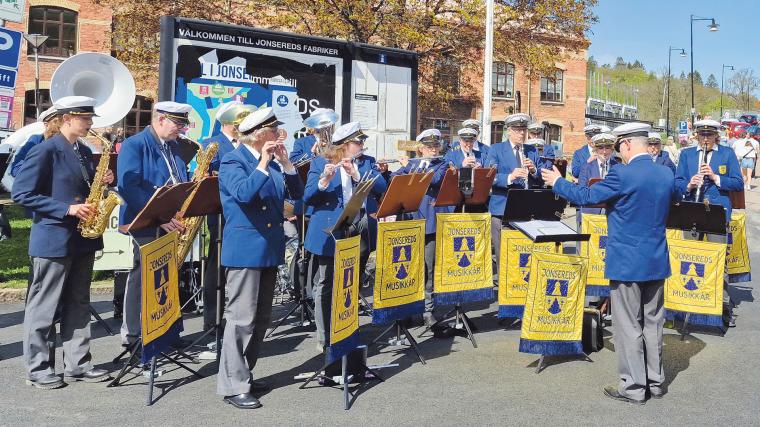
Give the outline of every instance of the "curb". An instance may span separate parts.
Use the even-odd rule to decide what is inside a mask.
[[[27,289],[0,289],[0,303],[23,303],[26,298]],[[113,284],[108,285],[100,285],[92,286],[90,290],[90,295],[100,295],[113,293]]]

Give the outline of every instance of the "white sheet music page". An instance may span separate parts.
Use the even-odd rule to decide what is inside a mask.
[[[537,236],[560,235],[575,234],[575,231],[560,221],[534,220],[529,221],[517,221],[510,223],[513,225],[533,240],[535,240]]]

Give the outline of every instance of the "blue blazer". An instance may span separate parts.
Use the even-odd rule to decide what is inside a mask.
[[[227,154],[235,149],[235,147],[225,134],[220,131],[219,133],[201,142],[200,143],[205,151],[211,143],[216,142],[218,145],[218,150],[209,167],[209,172],[218,172],[222,160],[225,156]],[[213,228],[218,226],[217,215],[209,215],[207,218],[207,222],[208,226]]]
[[[668,167],[673,172],[674,176],[676,172],[676,165],[672,162],[668,153],[662,150],[654,160],[658,164]]]
[[[28,154],[33,147],[43,142],[44,138],[44,134],[37,134],[31,136],[27,141],[19,150],[15,155],[12,163],[11,168],[10,175],[15,178],[23,165]]]
[[[518,179],[507,186],[507,177],[515,168],[520,166],[509,141],[506,141],[495,145],[490,148],[485,167],[496,165],[497,169],[497,173],[493,185],[492,192],[489,203],[489,211],[491,214],[499,217],[503,215],[506,204],[508,191],[509,188],[515,188],[520,189],[524,188],[524,179]],[[529,175],[528,182],[530,187],[542,185],[540,171],[538,170],[540,162],[538,152],[535,146],[524,145],[524,148],[526,157],[533,161],[537,169],[536,174]]]
[[[425,234],[436,234],[436,213],[448,213],[453,212],[453,207],[437,207],[433,206],[435,201],[445,174],[449,167],[449,162],[444,159],[431,160],[425,171],[433,171],[433,178],[425,195],[424,195],[419,208],[412,216],[415,219],[423,219],[426,221],[425,226]],[[391,177],[394,176],[408,174],[420,164],[420,159],[410,159],[409,163],[405,166],[392,173]],[[463,158],[461,150],[457,149],[455,150]],[[461,166],[461,159],[459,164]]]
[[[545,144],[543,149],[543,153],[539,157],[539,158],[543,157],[547,160],[541,159],[540,163],[541,164],[537,166],[541,169],[547,169],[551,170],[553,166],[551,159],[556,159],[556,154],[553,146],[549,144]]]
[[[258,161],[247,147],[242,145],[225,156],[220,166],[219,175],[220,196],[225,218],[222,246],[221,262],[225,267],[258,268],[274,267],[284,263],[285,241],[283,226],[283,210],[286,194],[291,198],[301,198],[303,191],[303,186],[298,175],[283,174],[278,164],[273,161],[268,164],[268,175],[257,169]]]
[[[318,186],[319,178],[328,162],[323,156],[314,159],[311,163],[304,194],[304,201],[307,208],[312,207],[312,213],[305,239],[304,247],[310,252],[318,255],[333,257],[335,252],[334,237],[325,230],[333,226],[341,213],[347,201],[343,200],[341,177],[339,170],[334,176],[325,190],[320,190]],[[378,208],[378,201],[387,189],[387,181],[380,175],[376,180],[366,201],[366,213],[369,215],[376,212]],[[363,175],[368,172],[372,178],[381,174],[374,168],[375,160],[372,156],[363,156],[357,159],[359,175]],[[369,234],[369,242],[370,251],[374,250],[377,236],[377,221],[372,216],[368,216]]]
[[[588,186],[589,180],[592,178],[600,178],[599,167],[599,160],[595,160],[589,164],[588,162],[582,166],[578,180],[578,184],[582,186]],[[602,210],[601,208],[595,208],[581,207],[581,213],[601,214]],[[618,163],[613,157],[610,161],[610,170]]]
[[[143,209],[154,193],[156,189],[171,181],[169,169],[159,148],[160,141],[154,133],[152,127],[148,126],[142,131],[124,140],[121,150],[117,158],[118,191],[125,203],[120,207],[120,225],[130,224],[139,212]],[[169,141],[168,143],[179,171],[179,180],[185,183],[188,179],[186,165],[178,154],[179,150],[176,141]],[[131,234],[138,237],[149,237],[156,236],[157,232],[156,228],[137,231]]]
[[[716,145],[711,156],[710,165],[714,173],[720,175],[720,189],[710,178],[705,178],[702,193],[704,197],[700,196],[701,202],[706,196],[711,203],[721,205],[726,209],[727,221],[730,221],[731,211],[731,203],[729,197],[729,191],[742,191],[744,186],[738,161],[733,151],[725,147]],[[698,173],[699,154],[696,146],[682,149],[675,177],[675,186],[679,194],[684,200],[695,201],[696,189],[689,192],[685,189],[692,177]]]
[[[94,168],[91,150],[83,144],[78,145],[88,176],[85,181],[78,157],[72,146],[60,133],[31,148],[14,182],[12,194],[13,201],[34,212],[29,244],[29,256],[38,257],[62,257],[90,253],[103,248],[102,238],[88,239],[81,236],[77,229],[78,218],[66,215],[70,205],[84,203],[90,192],[88,184],[94,176]]]
[[[303,160],[312,156],[311,150],[314,145],[316,141],[316,137],[313,135],[309,135],[304,137],[296,139],[294,142],[293,148],[289,156],[291,162],[295,162],[301,160]]]
[[[456,168],[461,168],[464,157],[464,153],[461,148],[461,145],[457,145],[457,147],[449,150],[445,155],[444,159],[447,164],[450,162]],[[478,142],[478,150],[473,150],[472,153],[476,159],[481,165],[485,165],[488,155],[489,149],[490,148]]]
[[[575,151],[573,155],[572,162],[571,172],[573,177],[579,178],[581,168],[586,164],[588,160],[591,156],[588,144],[584,144],[584,145]]]
[[[675,196],[673,189],[674,177],[666,167],[654,163],[648,153],[635,158],[625,166],[613,167],[603,181],[590,187],[573,184],[563,179],[558,179],[553,189],[554,193],[578,205],[606,203],[606,209],[608,220],[608,236],[606,253],[605,278],[624,282],[637,281],[662,280],[669,277],[671,272],[665,233],[670,205]]]

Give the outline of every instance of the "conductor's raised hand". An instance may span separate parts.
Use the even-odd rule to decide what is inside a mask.
[[[556,166],[552,166],[552,169],[542,169],[541,172],[543,181],[547,185],[553,186],[557,179],[562,178],[560,171],[558,170]]]

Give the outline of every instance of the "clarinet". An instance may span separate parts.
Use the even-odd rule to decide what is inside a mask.
[[[601,177],[603,179],[605,178],[608,171],[609,160],[605,160],[602,164],[602,168]]]
[[[704,145],[699,154],[698,169],[697,173],[699,174],[700,167],[705,162],[707,154]],[[702,181],[696,188],[695,193],[695,202],[699,202],[700,197],[702,194],[702,188],[704,184],[704,175]]]
[[[518,161],[520,162],[520,167],[522,167],[523,161],[526,157],[525,150],[525,144],[523,143],[519,152],[520,154]],[[528,189],[529,187],[528,177],[526,176],[524,179],[524,189]],[[528,168],[524,168],[527,170],[528,174],[530,174],[530,172]]]

